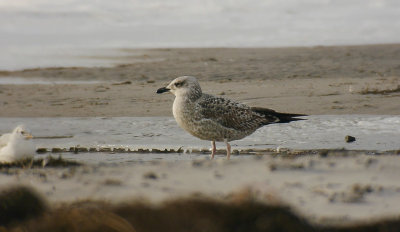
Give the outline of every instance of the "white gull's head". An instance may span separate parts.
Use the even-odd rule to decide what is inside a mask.
[[[191,76],[182,76],[177,78],[170,82],[170,84],[165,87],[161,88],[157,90],[157,93],[171,92],[172,93],[177,97],[186,97],[194,100],[198,98],[202,95],[202,91],[200,86],[196,78]]]
[[[27,140],[32,138],[33,137],[30,133],[28,129],[23,125],[19,125],[13,130],[12,135],[16,138],[22,138]]]

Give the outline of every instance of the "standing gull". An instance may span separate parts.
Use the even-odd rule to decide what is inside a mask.
[[[23,125],[19,125],[11,133],[3,134],[0,138],[0,162],[7,162],[7,163],[16,161],[28,158],[32,158],[35,153],[35,147],[31,139],[32,136]]]
[[[212,147],[211,159],[213,159],[216,152],[216,148],[215,141],[221,142],[225,142],[227,149],[227,159],[230,159],[231,150],[230,141],[241,139],[251,134],[262,126],[274,123],[285,123],[303,119],[295,118],[306,115],[298,114],[277,113],[273,110],[264,108],[252,107],[227,99],[203,93],[199,84],[195,77],[187,76],[183,76],[175,79],[167,86],[157,90],[158,95],[165,92],[171,92],[176,96],[173,105],[173,115],[179,126],[198,138],[211,141]]]

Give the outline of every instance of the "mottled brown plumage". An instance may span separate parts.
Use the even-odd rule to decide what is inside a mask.
[[[254,107],[253,108],[226,98],[218,97],[202,93],[200,86],[195,77],[183,76],[175,79],[166,87],[158,89],[156,93],[161,93],[171,91],[176,97],[173,106],[173,113],[176,120],[180,126],[191,134],[201,139],[212,141],[213,150],[212,157],[215,155],[215,141],[224,141],[227,145],[227,154],[229,160],[230,152],[230,146],[228,142],[235,140],[241,139],[251,134],[260,127],[273,123],[285,123],[298,120],[303,120],[296,117],[305,115],[297,114],[289,114],[276,112],[270,109]]]

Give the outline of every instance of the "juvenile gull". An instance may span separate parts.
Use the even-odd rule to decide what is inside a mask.
[[[262,126],[274,123],[286,123],[302,119],[295,117],[306,116],[301,114],[295,114],[279,113],[269,109],[256,107],[252,107],[224,98],[203,93],[199,84],[195,77],[187,76],[183,76],[175,79],[167,86],[157,90],[158,95],[165,92],[171,92],[176,96],[173,105],[173,115],[179,126],[198,138],[211,141],[212,147],[211,158],[214,158],[216,151],[215,141],[225,142],[227,147],[227,159],[230,159],[231,150],[230,141],[241,139],[251,134]]]
[[[0,138],[0,162],[12,162],[27,158],[32,158],[35,153],[35,147],[31,139],[32,136],[23,125],[19,125],[11,133],[3,134]]]

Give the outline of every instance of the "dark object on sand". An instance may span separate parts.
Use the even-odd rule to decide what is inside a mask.
[[[125,82],[114,83],[111,85],[129,85],[133,83],[130,81],[123,81]]]
[[[348,135],[345,137],[345,141],[348,143],[350,143],[356,141],[356,138],[352,136]]]

